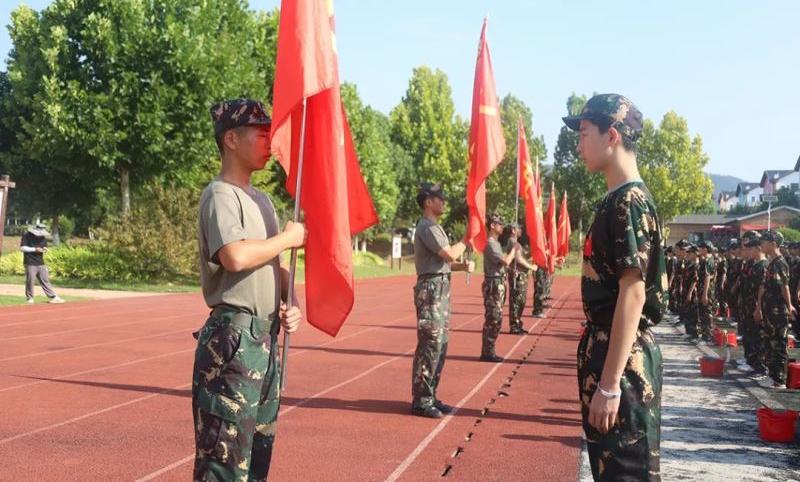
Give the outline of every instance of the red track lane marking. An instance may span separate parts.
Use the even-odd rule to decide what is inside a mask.
[[[132,325],[149,323],[157,321],[159,322],[179,318],[186,318],[188,315],[184,313],[182,314],[172,315],[164,317],[154,318],[150,318],[146,320],[141,320],[108,325],[86,327],[59,331],[13,337],[0,340],[0,342],[34,338],[68,334],[87,331],[93,331],[102,330],[108,328],[113,328]]]
[[[24,321],[0,325],[0,328],[22,325],[30,325],[44,323],[49,323],[65,321],[86,319],[87,315],[83,314],[69,317],[51,317],[39,320]],[[152,306],[146,308],[135,310],[125,310],[114,312],[102,313],[103,316],[129,315],[152,312],[153,308]],[[47,313],[47,315],[58,315],[58,312]],[[193,302],[192,307],[188,307],[185,309],[193,309],[195,304]]]
[[[134,297],[74,301],[64,305],[55,305],[51,304],[43,308],[41,304],[37,305],[44,309],[36,310],[32,307],[28,305],[11,306],[0,309],[0,315],[6,316],[23,315],[49,314],[54,312],[59,313],[66,311],[81,310],[85,310],[97,304],[108,305],[106,304],[132,306],[147,303],[151,303],[156,296],[187,296],[195,293],[166,293],[162,295],[146,295]]]
[[[385,480],[387,482],[394,482],[405,472],[422,452],[431,442],[445,427],[452,419],[461,407],[468,402],[505,362],[499,362],[476,384],[470,392],[455,405],[455,410],[444,418],[417,446],[408,456]],[[528,329],[528,333],[509,349],[503,359],[507,359],[528,336],[531,332],[544,318],[541,318]],[[569,291],[565,291],[555,302],[559,303]],[[553,309],[549,307],[545,316]]]
[[[296,408],[304,405],[316,398],[327,394],[362,378],[382,367],[390,363],[402,358],[415,351],[415,347],[401,354],[386,360],[375,366],[351,378],[303,399],[299,401],[291,407],[287,407],[279,412],[279,416],[285,416]],[[138,482],[144,482],[152,480],[157,477],[178,467],[193,460],[196,455],[192,454],[153,472],[135,480]],[[456,329],[460,328],[483,316],[483,314],[479,314],[454,327]],[[494,370],[496,370],[503,363],[498,363]],[[519,341],[512,350],[519,344]],[[520,341],[524,340],[525,336]]]
[[[149,335],[113,341],[113,342],[91,344],[49,351],[39,352],[0,359],[0,362],[29,358],[44,355],[59,353],[103,346],[113,345],[146,339],[153,338],[190,331],[193,328],[181,328],[183,329],[163,332],[153,335]]]

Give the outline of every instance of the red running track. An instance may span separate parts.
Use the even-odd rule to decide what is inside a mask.
[[[459,411],[438,421],[409,415],[411,366],[416,336],[410,277],[358,281],[355,310],[338,337],[333,339],[305,325],[292,339],[288,384],[282,406],[270,480],[475,480],[576,481],[582,440],[575,381],[575,353],[582,316],[577,278],[557,278],[548,315],[544,319],[523,318],[529,335],[511,336],[505,323],[496,349],[507,361],[494,365],[478,361],[483,313],[479,276],[467,287],[462,276],[454,276],[450,347],[439,396]],[[198,293],[118,300],[15,307],[0,309],[0,406],[0,480],[190,480],[193,455],[193,438],[190,393],[194,343],[191,333],[202,324],[208,311]]]

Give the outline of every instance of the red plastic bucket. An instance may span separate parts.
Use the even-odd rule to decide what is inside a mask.
[[[787,367],[787,387],[791,389],[800,389],[800,363],[794,362],[796,363],[789,363]]]
[[[718,378],[723,376],[724,366],[724,360],[719,358],[706,356],[700,359],[700,366],[701,376],[706,377],[713,377]]]
[[[731,347],[736,347],[737,345],[737,333],[733,332],[729,332],[731,333],[727,333],[727,345]]]
[[[794,441],[798,412],[790,410],[784,411],[775,411],[767,407],[762,407],[757,410],[757,415],[760,437],[763,441],[770,442],[790,443]]]
[[[795,341],[792,339],[788,339],[787,348],[790,349],[794,349],[796,345],[795,346]]]
[[[714,341],[715,345],[720,346],[724,346],[726,341],[726,335],[724,331],[718,331],[714,333]]]

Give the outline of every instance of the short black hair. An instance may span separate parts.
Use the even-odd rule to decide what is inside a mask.
[[[600,134],[605,134],[612,126],[613,120],[609,118],[597,116],[592,118],[586,119],[597,127]],[[631,137],[620,132],[624,149],[632,153],[636,154],[638,149],[637,140],[632,138]]]

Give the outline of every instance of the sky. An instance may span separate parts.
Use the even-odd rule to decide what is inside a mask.
[[[403,98],[413,68],[422,65],[440,69],[448,75],[458,113],[469,119],[477,44],[483,18],[489,16],[488,38],[499,98],[509,93],[523,100],[532,110],[534,135],[543,135],[551,158],[570,93],[587,94],[613,92],[628,96],[648,119],[658,122],[670,109],[687,119],[691,133],[701,135],[710,160],[706,172],[731,175],[758,182],[764,169],[792,169],[800,154],[800,130],[794,116],[800,112],[800,0],[653,1],[649,0],[604,2],[585,0],[406,0],[397,3],[384,0],[335,0],[335,12],[341,78],[356,84],[364,102],[387,113]],[[49,0],[1,0],[0,24],[8,25],[11,11],[23,2],[38,10],[50,4]],[[4,67],[10,45],[6,29],[0,31],[0,70]],[[279,0],[249,0],[252,9],[271,9],[280,5]]]

